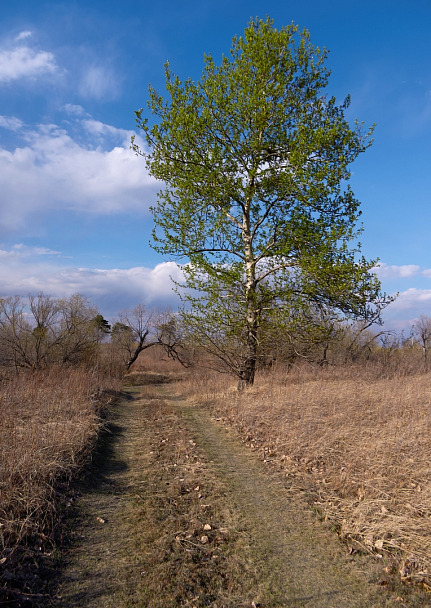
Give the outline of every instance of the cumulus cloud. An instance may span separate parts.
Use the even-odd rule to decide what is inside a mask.
[[[133,307],[140,302],[151,308],[178,308],[178,299],[172,288],[173,284],[171,278],[181,282],[183,274],[180,267],[174,262],[160,263],[153,268],[143,267],[135,267],[127,269],[100,269],[65,267],[56,265],[55,260],[59,252],[41,248],[27,248],[22,245],[16,245],[8,251],[0,251],[0,272],[1,296],[35,294],[41,292],[56,297],[67,297],[75,293],[80,293],[91,299],[101,310],[106,315],[114,316],[122,310]]]
[[[373,269],[382,282],[385,289],[385,281],[405,279],[413,286],[399,292],[395,300],[385,310],[383,314],[383,319],[385,323],[385,328],[395,329],[398,330],[410,327],[421,314],[431,315],[431,289],[428,289],[423,277],[431,278],[431,269],[423,269],[421,266],[413,264],[397,265],[391,265],[381,262]]]
[[[421,315],[426,315],[431,316],[431,289],[412,288],[412,287],[400,293],[395,301],[384,311],[383,315],[384,325],[385,329],[406,330],[408,331]]]
[[[417,316],[420,314],[427,314],[427,312],[431,312],[431,289],[421,289],[412,287],[400,293],[396,300],[390,305],[391,314],[397,313],[404,311],[409,311],[412,316]]]
[[[412,277],[418,274],[420,270],[420,266],[416,265],[389,265],[380,261],[379,263],[373,270],[381,280],[386,279],[390,279],[407,278]]]
[[[180,284],[183,280],[182,267],[173,262],[163,262],[153,267],[137,266],[125,269],[113,268],[104,269],[72,266],[60,251],[44,247],[29,247],[19,242],[8,249],[0,249],[0,296],[35,294],[41,292],[56,297],[67,297],[75,293],[80,293],[90,299],[101,311],[104,315],[113,318],[122,310],[134,307],[137,303],[144,303],[148,308],[176,310],[180,302],[173,289],[172,279]],[[421,314],[431,315],[431,289],[409,288],[399,294],[398,298],[384,311],[385,328],[399,330],[410,327]]]
[[[66,128],[53,124],[44,124],[32,129],[25,129],[16,117],[1,117],[0,126],[19,129],[23,144],[10,150],[0,148],[0,161],[2,168],[0,177],[0,232],[24,227],[26,222],[36,213],[39,217],[45,213],[60,209],[82,213],[105,214],[139,212],[145,211],[155,199],[155,193],[159,188],[157,182],[146,173],[145,164],[130,149],[130,139],[132,132],[88,119],[78,119]],[[144,149],[145,142],[139,142]]]
[[[55,72],[58,68],[53,53],[46,51],[37,49],[25,44],[15,44],[7,48],[0,48],[0,83],[9,83],[16,80],[24,78],[33,78],[41,75]],[[20,43],[31,36],[31,32],[25,30],[15,38],[15,43]]]
[[[115,127],[90,118],[82,121],[82,125],[86,131],[90,134],[94,136],[101,137],[109,136],[120,137],[124,137],[124,143],[129,144],[130,140],[131,132],[124,130],[119,129]]]

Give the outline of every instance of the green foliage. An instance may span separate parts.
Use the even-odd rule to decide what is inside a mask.
[[[132,328],[120,322],[117,322],[112,326],[111,339],[112,342],[118,342],[124,339],[124,336],[127,336],[128,338],[133,340],[133,332]]]
[[[352,129],[344,116],[350,98],[340,105],[324,94],[330,72],[324,65],[327,53],[312,45],[307,30],[300,32],[295,24],[276,30],[271,20],[252,20],[241,38],[234,38],[230,57],[223,57],[219,67],[207,55],[201,80],[181,82],[166,65],[167,100],[150,87],[149,107],[156,120],[151,127],[141,110],[136,112],[138,126],[143,129],[151,153],[145,155],[149,173],[165,183],[153,212],[155,220],[154,241],[157,252],[190,260],[183,268],[188,292],[183,292],[185,324],[199,335],[201,343],[218,353],[243,384],[252,384],[261,341],[261,328],[289,322],[299,314],[308,314],[309,306],[328,307],[344,315],[359,318],[376,317],[389,300],[380,294],[380,284],[371,270],[376,261],[368,261],[359,255],[358,234],[359,205],[348,184],[350,163],[371,144],[371,130],[356,122]]]
[[[107,320],[100,314],[98,314],[94,317],[93,322],[95,327],[98,332],[102,335],[106,335],[111,333],[111,327]]]

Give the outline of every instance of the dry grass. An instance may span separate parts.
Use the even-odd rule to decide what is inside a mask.
[[[117,389],[116,381],[103,379],[96,374],[79,369],[60,370],[54,369],[44,374],[24,374],[2,379],[0,385],[0,548],[4,556],[2,563],[11,561],[11,556],[17,548],[41,546],[53,533],[56,523],[56,506],[58,482],[69,478],[83,462],[94,442],[101,425],[100,411],[103,391]]]
[[[316,507],[325,519],[356,549],[366,550],[376,556],[391,556],[403,580],[431,585],[431,374],[404,376],[400,373],[385,377],[369,368],[320,369],[303,367],[287,375],[281,371],[274,371],[257,379],[255,387],[240,394],[234,390],[235,382],[229,382],[225,376],[197,373],[189,381],[187,391],[196,399],[210,403],[221,416],[237,427],[248,444],[259,450],[266,461],[280,468],[292,487],[309,491]]]

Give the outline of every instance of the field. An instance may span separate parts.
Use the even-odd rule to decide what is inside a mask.
[[[215,414],[237,429],[246,445],[259,452],[269,467],[279,469],[285,479],[286,487],[307,493],[318,514],[349,544],[351,552],[362,551],[378,560],[386,557],[391,566],[387,568],[390,577],[394,574],[406,583],[419,583],[431,591],[431,374],[404,375],[400,369],[390,373],[375,365],[323,368],[308,366],[296,367],[287,374],[281,368],[260,376],[252,389],[239,393],[226,377],[199,373],[190,376],[186,389],[189,398],[210,404]]]
[[[319,518],[346,542],[351,553],[361,553],[385,564],[388,584],[395,579],[431,591],[431,376],[416,365],[367,363],[322,367],[303,364],[286,371],[282,366],[260,372],[253,388],[238,393],[235,380],[200,367],[185,370],[155,350],[142,353],[137,369],[132,375],[140,385],[140,371],[153,373],[152,381],[170,376],[172,388],[192,403],[200,403],[210,407],[213,417],[236,430],[244,443],[260,457],[271,472],[281,476],[288,492],[305,496]],[[59,516],[67,506],[69,481],[77,475],[90,456],[104,423],[103,411],[120,388],[118,381],[80,370],[53,370],[48,373],[15,375],[3,378],[0,388],[0,598],[12,585],[24,595],[34,591],[33,582],[19,570],[18,562],[33,563],[37,555],[49,552],[55,547]]]

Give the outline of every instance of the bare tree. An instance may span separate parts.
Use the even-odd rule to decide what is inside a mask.
[[[113,326],[112,335],[112,341],[122,352],[124,356],[126,367],[129,370],[136,360],[141,352],[159,343],[156,331],[157,322],[155,312],[148,312],[143,304],[139,304],[132,309],[124,311],[119,314],[120,321]]]
[[[0,340],[3,365],[13,365],[16,367],[32,367],[35,362],[32,353],[32,328],[24,311],[25,306],[21,298],[17,296],[0,299]]]
[[[17,368],[41,369],[53,364],[73,364],[94,360],[99,345],[108,326],[96,309],[81,295],[75,294],[66,299],[55,299],[41,293],[36,296],[30,294],[27,299],[18,296],[5,298],[0,298],[0,352],[3,365],[13,365]]]
[[[395,331],[388,331],[381,334],[380,339],[382,358],[383,363],[385,367],[388,367],[395,354],[398,352],[402,343],[402,336],[398,335]]]
[[[61,362],[73,364],[83,360],[90,361],[94,360],[99,346],[105,334],[100,329],[100,315],[97,309],[92,306],[86,298],[79,294],[75,294],[68,298],[58,301],[59,311],[59,324],[57,332],[57,347]]]
[[[425,315],[421,315],[417,321],[412,327],[412,335],[415,339],[422,349],[424,358],[424,365],[425,371],[428,371],[428,353],[431,347],[431,318]]]
[[[163,346],[168,356],[177,361],[184,367],[190,367],[194,358],[193,352],[194,348],[187,340],[185,329],[179,316],[170,312],[164,312],[158,314],[157,333],[158,343]]]
[[[182,365],[186,366],[190,364],[184,346],[184,340],[175,315],[167,312],[161,312],[148,311],[142,303],[132,309],[121,312],[119,316],[119,322],[115,323],[112,329],[111,341],[122,352],[127,371],[135,363],[140,353],[145,350],[156,345],[162,346],[170,357],[179,361]]]

